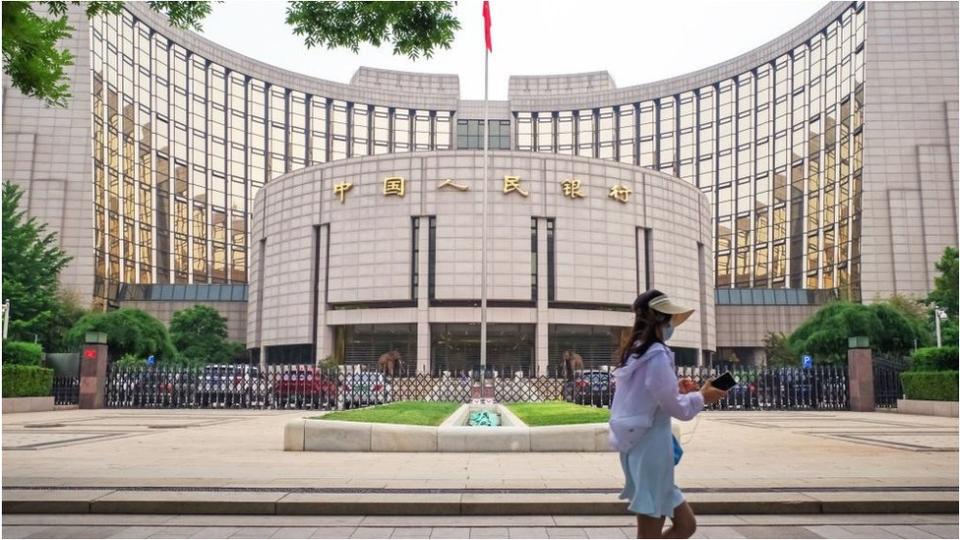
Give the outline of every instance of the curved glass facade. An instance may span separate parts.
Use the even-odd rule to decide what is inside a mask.
[[[473,117],[457,118],[454,110],[404,108],[336,99],[293,90],[226,68],[170,40],[126,10],[122,15],[97,17],[91,20],[93,141],[96,260],[95,296],[100,302],[113,300],[120,284],[246,283],[252,200],[264,183],[282,174],[314,164],[363,155],[454,149],[457,145],[482,146],[482,130]],[[721,288],[777,288],[840,289],[843,295],[859,298],[859,227],[862,160],[864,7],[853,3],[835,20],[792,51],[727,80],[646,101],[603,104],[587,109],[522,111],[494,124],[491,147],[596,157],[650,167],[688,180],[706,193],[714,209],[716,287]]]
[[[859,299],[859,230],[862,157],[864,34],[865,8],[852,3],[840,17],[792,51],[730,79],[656,99],[577,110],[515,112],[515,137],[517,150],[588,156],[636,164],[678,176],[698,186],[708,197],[714,210],[716,288],[781,288],[838,289],[841,295]]]
[[[291,90],[220,66],[177,44],[125,11],[121,16],[107,15],[91,19],[95,232],[96,238],[95,297],[100,301],[114,299],[120,283],[246,283],[249,239],[251,203],[260,187],[275,176],[313,164],[356,156],[398,152],[452,149],[452,111],[405,109],[344,101]]]

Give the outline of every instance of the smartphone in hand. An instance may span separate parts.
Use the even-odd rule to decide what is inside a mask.
[[[732,375],[729,371],[724,373],[718,377],[710,381],[710,383],[713,387],[723,391],[727,391],[734,387],[737,383]]]

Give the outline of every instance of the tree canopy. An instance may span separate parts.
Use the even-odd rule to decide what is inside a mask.
[[[885,302],[869,305],[841,301],[828,304],[820,309],[797,328],[788,339],[789,348],[796,354],[812,354],[818,362],[833,363],[845,363],[849,337],[860,336],[868,337],[872,349],[878,352],[901,355],[907,354],[914,346],[914,339],[923,339],[917,333],[915,326],[896,308]]]
[[[936,306],[945,311],[948,318],[941,323],[942,338],[944,345],[956,345],[958,341],[958,311],[960,311],[960,268],[960,260],[957,248],[947,247],[939,261],[935,265],[940,274],[934,281],[934,288],[927,296],[925,303],[931,306]],[[930,314],[932,325],[934,315],[932,310]]]
[[[196,305],[190,308],[174,312],[170,325],[170,332],[173,343],[183,358],[190,363],[229,363],[238,352],[243,349],[242,345],[228,342],[227,321],[217,310],[212,307],[204,305]]]
[[[34,341],[35,337],[49,351],[55,346],[53,333],[60,328],[55,324],[64,317],[62,301],[59,292],[59,273],[71,259],[60,248],[56,233],[48,233],[46,224],[38,222],[34,217],[27,218],[19,206],[23,193],[22,189],[9,182],[4,182],[2,190],[2,285],[3,299],[10,300],[11,308],[8,338],[13,340]]]
[[[293,29],[295,35],[303,36],[307,48],[323,44],[328,48],[346,47],[357,53],[361,43],[368,43],[379,48],[384,42],[393,44],[393,53],[416,59],[422,54],[427,58],[431,58],[436,47],[449,49],[455,33],[460,27],[459,21],[452,15],[453,2],[402,2],[380,1],[355,2],[343,1],[293,1],[288,3],[286,21]]]
[[[111,357],[121,357],[128,354],[141,358],[145,358],[151,355],[155,356],[158,362],[176,363],[179,359],[165,326],[154,317],[139,309],[124,308],[106,312],[89,313],[80,318],[67,334],[66,341],[76,347],[83,343],[87,332],[96,331],[106,333]]]
[[[385,43],[393,44],[393,54],[402,54],[414,59],[422,55],[429,59],[437,48],[449,49],[460,23],[452,14],[453,2],[393,2],[377,1],[355,2],[328,2],[292,1],[286,7],[286,21],[296,35],[304,37],[305,46],[347,47],[356,53],[364,42],[378,47]],[[59,43],[76,30],[68,24],[67,1],[43,1],[27,2],[11,1],[2,3],[3,67],[13,86],[26,95],[35,97],[51,105],[64,106],[70,97],[68,79],[64,71],[73,64],[73,55]],[[146,4],[153,10],[166,16],[171,25],[179,28],[199,30],[202,21],[211,11],[211,1],[150,1]],[[71,2],[83,6],[87,17],[95,17],[105,13],[117,14],[122,10],[124,1]]]

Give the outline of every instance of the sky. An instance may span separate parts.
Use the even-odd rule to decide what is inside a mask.
[[[827,4],[822,0],[745,1],[667,0],[491,0],[493,52],[490,57],[489,95],[492,100],[506,100],[509,75],[543,75],[608,70],[619,88],[677,76],[719,63],[758,47],[792,29]],[[406,57],[393,55],[390,47],[363,46],[357,54],[347,49],[307,48],[284,22],[286,2],[230,0],[214,5],[213,12],[203,23],[203,36],[237,52],[284,69],[332,81],[347,83],[359,66],[396,70],[459,75],[461,99],[482,99],[484,90],[484,44],[481,0],[461,0],[453,9],[462,26],[449,50],[438,50],[431,59],[410,60]]]

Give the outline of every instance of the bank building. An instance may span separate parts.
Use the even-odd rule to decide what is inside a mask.
[[[472,369],[479,365],[482,199],[486,190],[488,212],[487,269],[488,364],[541,373],[559,366],[563,350],[576,350],[589,368],[611,364],[621,329],[632,324],[630,305],[637,293],[654,286],[697,311],[671,339],[680,365],[734,357],[745,363],[763,364],[763,338],[770,332],[789,332],[824,303],[839,298],[868,302],[896,293],[926,295],[944,247],[957,244],[958,120],[958,8],[955,2],[831,2],[782,37],[720,64],[650,84],[619,87],[606,72],[509,78],[508,100],[489,102],[489,130],[483,128],[483,102],[460,99],[459,77],[359,68],[348,85],[299,75],[242,56],[188,31],[177,30],[144,6],[128,2],[121,14],[88,19],[78,10],[70,11],[71,97],[66,108],[49,108],[3,83],[3,176],[24,188],[27,213],[50,224],[72,260],[61,276],[63,286],[97,308],[138,307],[168,321],[173,311],[199,303],[212,305],[229,319],[231,337],[245,342],[253,359],[264,364],[312,362],[335,354],[345,364],[371,364],[383,352],[394,349],[423,371]],[[491,148],[484,177],[484,136]]]

